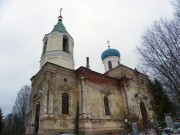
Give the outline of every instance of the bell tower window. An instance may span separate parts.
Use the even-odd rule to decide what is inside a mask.
[[[69,52],[68,37],[67,39],[67,37],[63,37],[63,51],[65,52]]]
[[[47,45],[47,39],[45,39],[43,48],[43,52],[42,55],[44,55],[46,51]]]
[[[112,62],[110,61],[108,61],[108,64],[109,70],[112,69]]]

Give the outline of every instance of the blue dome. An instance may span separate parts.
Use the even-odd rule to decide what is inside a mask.
[[[111,56],[116,56],[120,58],[120,54],[118,50],[109,48],[109,49],[106,50],[102,53],[101,58],[103,60],[108,57]]]

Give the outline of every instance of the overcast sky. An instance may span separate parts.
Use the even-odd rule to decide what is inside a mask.
[[[0,56],[1,60],[0,65],[0,108],[2,108],[3,114],[6,115],[10,113],[15,101],[17,93],[23,85],[31,85],[30,78],[38,72],[40,64],[39,63],[40,57],[42,50],[42,40],[45,34],[49,33],[57,22],[60,8],[63,8],[62,12],[63,22],[68,32],[74,39],[75,46],[74,49],[75,69],[81,66],[86,66],[86,57],[90,57],[90,66],[92,70],[102,73],[104,73],[104,68],[102,64],[101,57],[102,52],[107,48],[107,42],[109,39],[111,48],[119,49],[121,56],[121,63],[133,69],[138,66],[138,59],[135,46],[139,44],[141,35],[147,26],[151,25],[152,22],[161,18],[171,18],[173,11],[172,0],[0,0]]]

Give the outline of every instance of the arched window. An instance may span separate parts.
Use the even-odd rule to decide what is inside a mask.
[[[62,96],[62,114],[69,114],[69,97],[67,93],[63,93]]]
[[[143,102],[140,102],[140,107],[142,118],[143,124],[146,126],[148,123],[148,117],[145,105]]]
[[[65,52],[69,52],[69,51],[68,38],[64,36],[63,39],[63,51]]]
[[[118,65],[119,67],[120,63],[118,60]]]
[[[109,70],[112,69],[112,62],[110,61],[108,61],[108,64]]]
[[[110,115],[110,111],[108,98],[106,96],[104,97],[104,101],[105,113],[106,115]]]
[[[34,129],[35,133],[38,133],[39,125],[39,119],[40,107],[40,103],[38,102],[36,106],[35,120],[35,131]]]

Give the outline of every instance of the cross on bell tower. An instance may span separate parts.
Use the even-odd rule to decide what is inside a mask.
[[[62,21],[63,18],[61,14],[63,8],[61,8],[59,12],[60,12],[60,14],[58,18],[58,21]]]

